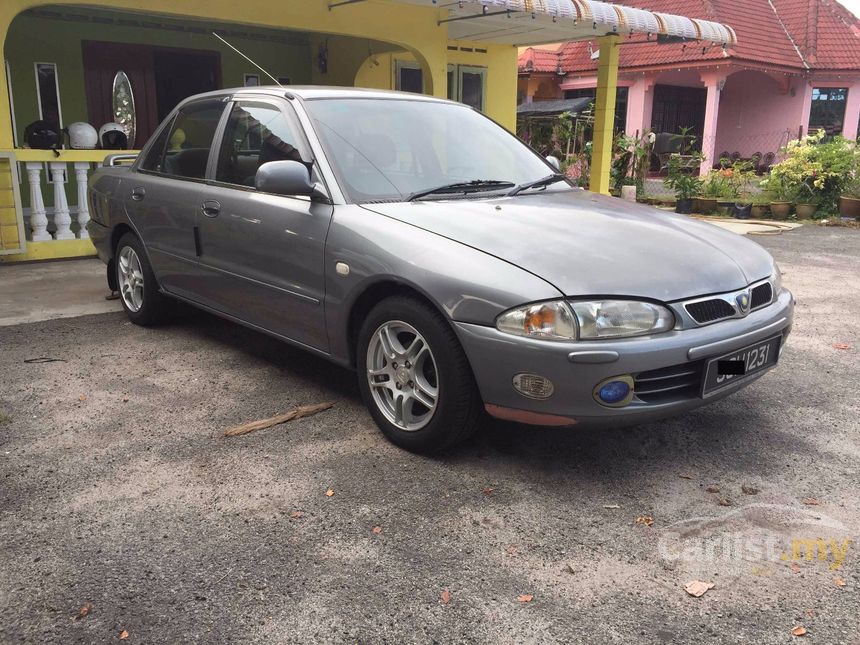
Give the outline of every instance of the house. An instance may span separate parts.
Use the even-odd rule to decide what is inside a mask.
[[[655,34],[697,39],[701,42],[732,43],[735,32],[723,25],[587,0],[464,0],[447,4],[431,0],[226,0],[183,2],[168,0],[58,0],[46,5],[34,0],[3,0],[0,4],[0,40],[3,44],[4,65],[0,66],[0,262],[90,255],[95,253],[84,228],[87,219],[86,186],[91,171],[111,150],[41,150],[25,148],[24,128],[34,120],[47,120],[59,128],[74,122],[88,122],[97,128],[107,122],[120,122],[134,149],[141,147],[163,117],[182,99],[192,94],[222,87],[280,83],[354,86],[422,92],[467,103],[513,130],[516,122],[517,46],[583,39],[597,42],[608,53],[601,64],[603,113],[607,120],[614,114],[615,56],[620,39],[642,27]],[[598,115],[597,128],[599,141],[594,175],[596,189],[607,192],[612,134]],[[212,34],[216,31],[230,46]]]
[[[788,141],[818,129],[856,139],[860,117],[860,21],[835,0],[638,0],[637,4],[653,11],[670,10],[700,18],[731,23],[738,40],[726,48],[642,34],[632,36],[620,49],[616,129],[632,135],[646,131],[676,133],[682,128],[692,128],[706,157],[704,172],[725,154],[743,158],[772,158]],[[597,85],[598,51],[596,41],[567,42],[549,51],[529,48],[519,56],[518,101],[523,102],[593,96]]]

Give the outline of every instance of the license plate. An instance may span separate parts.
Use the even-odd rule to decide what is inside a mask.
[[[748,377],[772,367],[777,363],[782,336],[777,336],[772,338],[711,360],[707,362],[703,390],[703,398]]]

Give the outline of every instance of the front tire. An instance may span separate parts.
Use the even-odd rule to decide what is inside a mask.
[[[397,296],[382,301],[373,308],[362,325],[358,338],[357,363],[360,387],[364,401],[374,420],[388,439],[406,450],[428,453],[440,451],[463,441],[474,433],[481,417],[482,404],[469,363],[452,328],[441,314],[423,301],[411,297]]]
[[[125,233],[117,244],[114,262],[118,287],[122,305],[131,322],[143,326],[156,325],[169,317],[171,303],[160,291],[155,276],[141,242],[137,236],[132,233]]]

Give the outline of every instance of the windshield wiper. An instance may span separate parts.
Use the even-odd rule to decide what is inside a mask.
[[[507,196],[515,196],[524,191],[529,189],[541,187],[546,187],[550,185],[567,179],[566,175],[559,173],[555,173],[541,179],[521,184],[517,186],[507,193]]]
[[[422,197],[433,194],[456,193],[467,193],[506,188],[515,186],[514,182],[498,180],[472,180],[470,181],[452,183],[423,190],[414,192],[407,196],[405,201],[413,201]]]

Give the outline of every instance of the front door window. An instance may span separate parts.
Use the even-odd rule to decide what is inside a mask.
[[[295,129],[282,111],[274,105],[249,101],[237,103],[233,106],[224,134],[219,154],[216,180],[225,183],[253,187],[257,170],[262,164],[273,161],[289,160],[303,162],[302,156],[298,148],[299,142]]]

